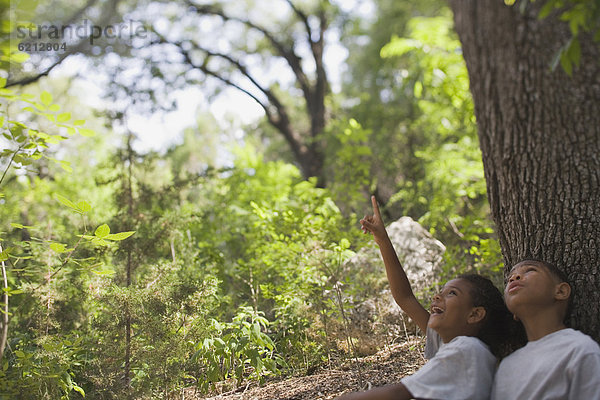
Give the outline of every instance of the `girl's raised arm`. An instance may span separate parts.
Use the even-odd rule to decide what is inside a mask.
[[[376,243],[379,247],[385,266],[388,279],[393,297],[402,310],[415,322],[422,332],[426,332],[427,325],[430,314],[418,301],[415,297],[406,274],[398,258],[384,226],[375,196],[371,197],[374,215],[370,216],[365,216],[360,222],[364,233],[372,233]]]

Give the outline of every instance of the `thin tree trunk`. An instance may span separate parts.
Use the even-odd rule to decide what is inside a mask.
[[[127,304],[125,311],[126,335],[125,373],[125,380],[128,397],[131,397],[131,317],[129,307]],[[129,221],[133,221],[133,198],[132,185],[133,151],[132,146],[133,134],[129,133],[127,141],[128,161],[127,190],[128,212]],[[126,278],[126,287],[129,288],[132,282],[132,250],[131,246],[127,246],[127,253]]]
[[[0,363],[3,359],[3,355],[6,345],[7,341],[8,329],[9,318],[8,309],[9,300],[8,293],[5,291],[2,297],[3,297],[4,309],[2,313],[3,314],[2,325],[2,330],[0,340]],[[7,275],[5,263],[6,262],[2,261],[1,265],[3,284],[3,288],[6,289],[8,288]],[[0,244],[0,254],[3,250]]]
[[[537,258],[552,262],[567,273],[574,287],[575,305],[571,320],[573,326],[600,340],[600,207],[600,62],[600,51],[590,38],[580,37],[582,48],[581,66],[575,69],[571,79],[560,67],[551,72],[550,65],[559,48],[569,39],[569,28],[553,16],[540,20],[537,16],[542,2],[531,3],[521,14],[518,3],[511,8],[499,0],[448,0],[454,12],[456,28],[463,46],[463,52],[469,73],[477,120],[490,205],[507,269],[523,258]]]

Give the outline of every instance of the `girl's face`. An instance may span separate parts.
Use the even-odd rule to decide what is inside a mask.
[[[444,287],[440,293],[434,296],[430,310],[430,317],[428,322],[428,326],[437,332],[446,344],[455,337],[460,336],[475,336],[478,330],[477,323],[482,319],[481,312],[485,313],[482,307],[474,307],[472,301],[470,293],[471,283],[460,278],[449,281]]]

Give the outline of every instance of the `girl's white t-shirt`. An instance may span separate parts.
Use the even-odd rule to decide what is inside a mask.
[[[425,347],[424,356],[428,360],[433,358],[442,344],[444,343],[438,333],[427,326],[426,331],[426,343]]]
[[[477,338],[466,336],[457,336],[448,343],[442,343],[434,357],[429,360],[421,369],[411,376],[406,377],[400,380],[415,398],[454,400],[484,400],[489,399],[497,360],[484,343]]]

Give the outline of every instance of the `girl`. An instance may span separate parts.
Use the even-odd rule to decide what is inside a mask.
[[[427,336],[425,355],[429,360],[421,369],[411,376],[403,378],[399,384],[374,389],[366,392],[343,395],[339,400],[397,400],[417,398],[422,399],[489,399],[497,358],[505,356],[512,348],[511,338],[514,321],[505,306],[502,295],[489,279],[476,275],[463,275],[448,282],[439,294],[434,296],[429,313],[417,300],[385,229],[374,195],[372,199],[374,215],[364,217],[361,221],[363,231],[372,233],[382,255],[392,294],[401,308]]]

